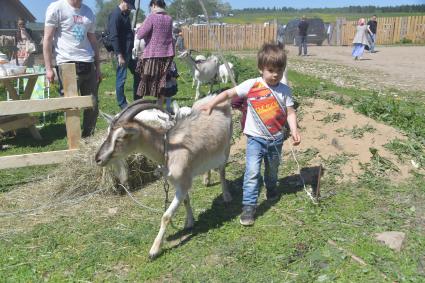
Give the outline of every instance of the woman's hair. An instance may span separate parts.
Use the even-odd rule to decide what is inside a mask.
[[[258,52],[257,57],[257,65],[259,70],[263,70],[267,67],[272,67],[282,69],[284,70],[286,68],[287,58],[283,45],[277,44],[266,43],[262,47]]]
[[[166,8],[166,4],[164,0],[151,0],[149,6],[149,7],[153,7],[151,6],[155,5],[159,7],[164,9]]]
[[[362,26],[363,25],[365,24],[365,18],[360,18],[358,21],[358,25]]]

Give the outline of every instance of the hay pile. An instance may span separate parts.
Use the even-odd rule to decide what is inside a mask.
[[[83,141],[80,146],[80,150],[63,163],[59,165],[57,169],[52,173],[46,181],[46,185],[59,196],[64,197],[76,197],[89,194],[94,192],[99,193],[111,193],[118,192],[123,193],[123,190],[118,181],[114,176],[112,169],[108,167],[104,168],[97,166],[94,160],[96,152],[104,140],[105,132],[99,132],[94,136]],[[129,172],[129,182],[131,190],[136,190],[146,183],[155,179],[154,172],[156,166],[140,154],[135,154],[127,158],[127,164]]]

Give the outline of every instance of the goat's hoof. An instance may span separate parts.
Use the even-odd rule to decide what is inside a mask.
[[[184,226],[184,230],[192,230],[194,226],[194,221],[189,222],[191,221],[187,222],[186,222]]]
[[[154,253],[150,252],[149,253],[149,259],[152,260],[156,259],[158,257],[159,253],[159,251]]]

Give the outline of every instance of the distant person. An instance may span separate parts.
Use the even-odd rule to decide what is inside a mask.
[[[46,11],[46,15],[44,33],[43,52],[46,70],[46,77],[50,82],[54,81],[55,74],[53,70],[52,59],[54,58],[56,62],[59,66],[65,63],[75,63],[76,67],[77,85],[79,91],[82,96],[91,95],[95,97],[95,107],[84,110],[82,137],[93,135],[95,129],[98,113],[98,85],[101,79],[99,56],[95,31],[96,27],[95,25],[96,19],[91,9],[79,0],[58,0],[50,4]]]
[[[108,30],[113,48],[114,55],[117,62],[116,73],[116,98],[118,105],[123,110],[128,104],[124,91],[125,83],[127,76],[127,67],[133,75],[134,78],[133,83],[133,99],[135,100],[137,96],[136,95],[137,89],[141,78],[135,73],[136,62],[138,62],[132,58],[132,52],[134,44],[134,32],[131,25],[130,12],[134,8],[134,0],[120,0],[120,2],[108,17]]]
[[[367,38],[367,27],[365,24],[365,19],[361,17],[358,21],[358,24],[356,28],[356,33],[352,43],[353,43],[354,47],[353,45],[352,55],[355,61],[356,60],[361,59],[365,49],[365,46],[368,46],[369,42]]]
[[[309,25],[307,21],[305,16],[302,16],[302,18],[299,24],[298,25],[299,46],[299,48],[298,56],[301,56],[303,50],[303,55],[306,56],[307,56],[307,33]]]
[[[17,52],[16,57],[18,65],[23,66],[32,67],[34,64],[34,54],[36,50],[36,46],[34,42],[32,34],[32,30],[26,27],[26,23],[24,19],[19,18],[17,22],[18,30],[16,34]]]
[[[163,94],[165,98],[166,106],[166,110],[170,113],[172,113],[171,103],[172,101],[172,97],[176,95],[178,91],[177,79],[179,76],[178,69],[177,71],[177,66],[174,61],[173,61],[167,73],[166,78],[166,83],[165,87],[163,91]]]
[[[333,32],[333,26],[330,22],[327,28],[327,39],[328,45],[331,45],[332,36]]]
[[[184,49],[184,40],[182,32],[180,31],[177,36],[176,38],[175,49],[177,52],[181,52],[184,51],[185,47]]]
[[[367,23],[368,30],[371,37],[371,43],[370,50],[368,50],[372,53],[375,53],[376,38],[377,28],[378,22],[377,24],[377,19],[376,15],[373,15],[371,19]]]
[[[137,39],[145,39],[146,45],[143,54],[143,59],[138,60],[136,71],[140,76],[141,81],[138,88],[137,95],[141,98],[148,96],[153,96],[158,98],[158,105],[163,108],[164,97],[163,93],[166,83],[166,75],[172,64],[174,55],[174,42],[172,34],[172,18],[165,11],[166,5],[164,0],[151,0],[149,5],[152,13],[144,20],[142,27],[137,30]]]

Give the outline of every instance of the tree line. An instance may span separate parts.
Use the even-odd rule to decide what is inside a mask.
[[[234,14],[251,13],[267,13],[271,11],[282,12],[288,12],[311,13],[367,13],[371,14],[376,13],[395,13],[399,12],[408,13],[416,13],[425,12],[425,3],[420,5],[411,5],[389,6],[382,7],[370,5],[368,6],[352,6],[337,8],[306,8],[298,9],[290,7],[284,7],[252,8],[236,9],[232,11]]]

